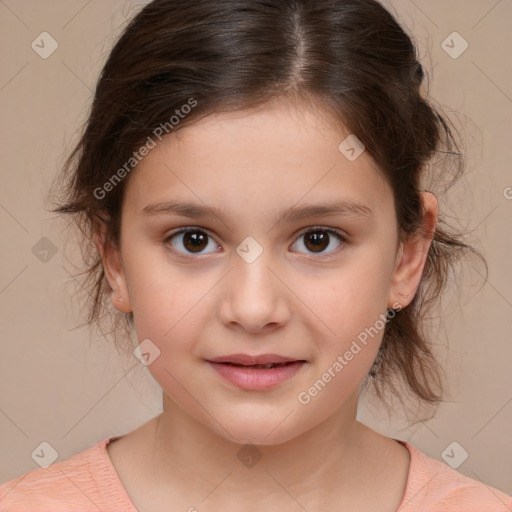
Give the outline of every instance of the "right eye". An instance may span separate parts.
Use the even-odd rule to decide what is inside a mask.
[[[209,244],[212,248],[219,247],[207,233],[197,228],[190,228],[186,229],[181,229],[174,232],[165,238],[164,242],[170,244],[173,248],[173,249],[182,254],[200,254],[204,253],[203,249],[208,247]]]

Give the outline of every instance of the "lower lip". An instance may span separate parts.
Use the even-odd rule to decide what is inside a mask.
[[[233,384],[245,390],[265,390],[270,389],[282,383],[296,374],[302,367],[306,363],[298,361],[269,369],[260,369],[248,367],[242,367],[208,361],[211,367],[215,369],[220,375]]]

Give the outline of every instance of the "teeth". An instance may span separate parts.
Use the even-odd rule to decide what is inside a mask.
[[[271,369],[277,366],[281,366],[287,363],[279,363],[261,364],[249,365],[245,365],[234,363],[225,363],[232,365],[240,367],[249,368],[267,369]]]

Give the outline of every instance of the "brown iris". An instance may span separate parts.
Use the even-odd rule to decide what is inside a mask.
[[[305,237],[305,244],[308,249],[314,252],[322,252],[328,246],[329,240],[329,235],[326,231],[322,231],[318,230],[320,231],[308,232]]]
[[[200,231],[195,231],[191,232],[187,232],[183,233],[183,244],[185,248],[191,252],[199,252],[203,250],[206,246],[208,241],[208,235]]]

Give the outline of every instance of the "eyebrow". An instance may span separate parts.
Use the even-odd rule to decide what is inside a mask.
[[[352,216],[364,218],[369,218],[373,216],[373,212],[368,206],[363,203],[351,200],[345,200],[329,201],[318,204],[309,204],[302,206],[293,206],[283,211],[274,221],[276,223],[284,221],[287,222],[293,222],[313,217],[334,215],[343,216]],[[149,204],[143,208],[141,214],[146,217],[152,217],[164,215],[173,215],[196,219],[208,218],[214,216],[222,220],[226,217],[224,210],[213,206],[208,206],[197,203],[178,201],[164,201]]]

